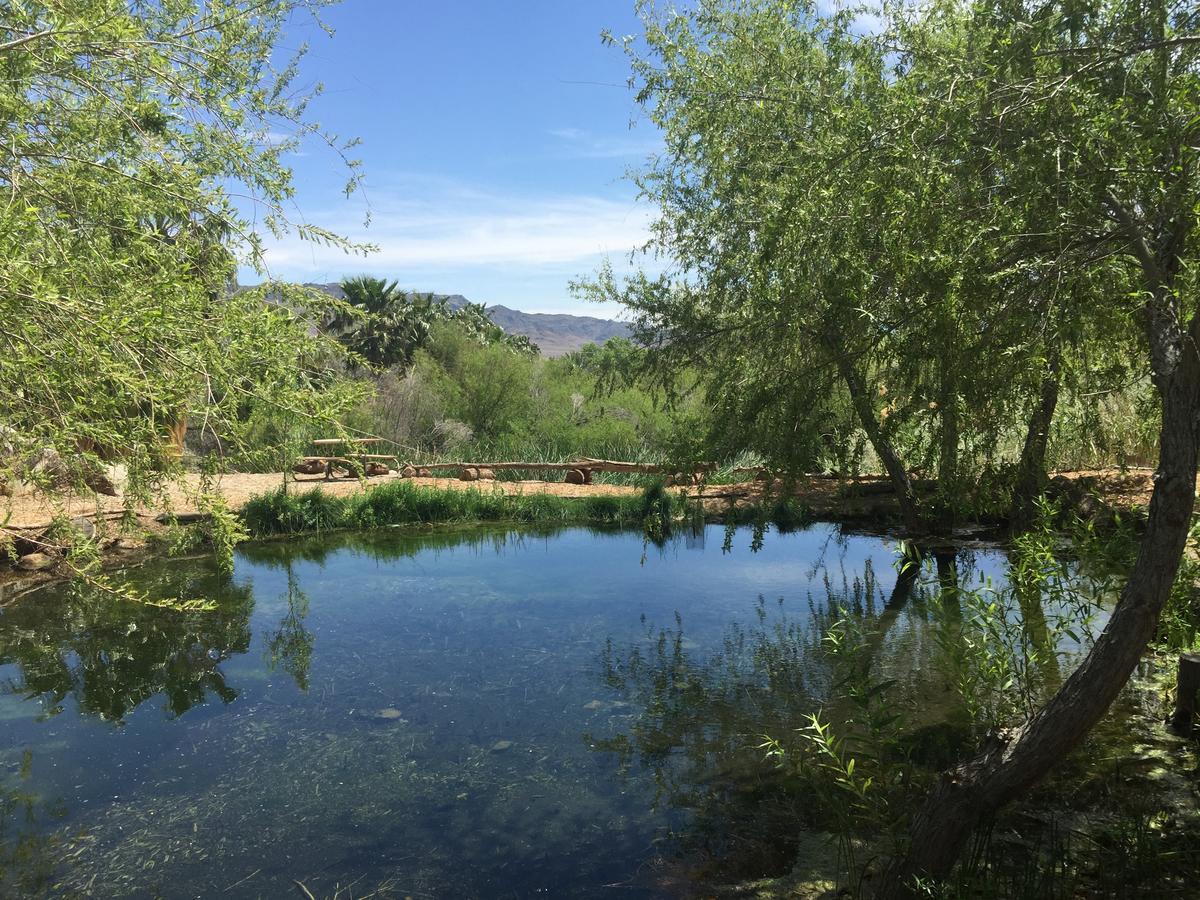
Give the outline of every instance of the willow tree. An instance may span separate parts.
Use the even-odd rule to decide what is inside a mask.
[[[701,4],[694,12],[647,16],[645,50],[635,50],[634,68],[649,115],[664,131],[666,151],[639,183],[661,211],[653,242],[670,270],[660,278],[602,279],[593,289],[630,306],[643,338],[668,358],[702,361],[711,389],[780,405],[789,397],[808,398],[827,372],[837,373],[904,501],[907,490],[898,440],[915,431],[909,447],[946,465],[974,430],[976,442],[1007,429],[1023,435],[1021,459],[1036,469],[1064,367],[1108,354],[1127,353],[1130,373],[1152,380],[1161,406],[1158,472],[1138,558],[1105,630],[1062,688],[1029,720],[995,732],[979,755],[939,778],[881,887],[885,895],[904,894],[916,878],[946,876],[974,828],[1029,789],[1081,741],[1124,685],[1152,637],[1179,565],[1195,497],[1200,378],[1196,219],[1200,209],[1200,40],[1194,7],[1162,0],[1077,0],[1032,4],[1010,0],[886,6],[876,31],[858,34],[849,15],[821,16],[811,3],[764,1]],[[743,416],[756,412],[733,401],[728,408]]]
[[[639,98],[664,135],[666,150],[637,182],[659,211],[651,245],[667,263],[667,275],[618,282],[605,272],[590,290],[632,310],[639,337],[659,351],[652,357],[669,366],[698,364],[719,415],[743,436],[774,430],[777,440],[765,449],[786,452],[788,441],[810,452],[780,461],[811,464],[824,423],[848,407],[897,490],[904,519],[914,531],[932,524],[913,491],[910,469],[940,470],[943,506],[970,474],[960,463],[960,450],[993,447],[1017,405],[1010,372],[1026,348],[1025,332],[995,312],[1004,252],[988,235],[1024,231],[1021,210],[1003,205],[988,184],[964,177],[977,156],[959,122],[926,118],[921,107],[932,71],[910,76],[882,37],[859,34],[853,12],[820,15],[814,3],[703,4],[695,11],[657,16],[646,6],[646,50],[630,44]],[[937,38],[954,46],[962,40],[961,29],[948,29]]]
[[[943,876],[950,870],[973,829],[1032,786],[1077,745],[1108,708],[1133,671],[1152,637],[1176,575],[1191,523],[1195,497],[1200,396],[1200,321],[1196,303],[1200,193],[1200,44],[1195,7],[1158,0],[1095,0],[1028,6],[1007,2],[952,9],[969,30],[997,38],[970,55],[946,55],[931,61],[987,84],[995,105],[989,123],[998,130],[1010,112],[1029,117],[1028,134],[1057,165],[1016,168],[998,188],[1007,201],[1020,206],[1050,192],[1059,198],[1057,215],[1042,226],[1057,247],[1073,247],[1074,262],[1110,279],[1087,299],[1138,331],[1137,365],[1149,376],[1160,401],[1159,458],[1148,516],[1136,561],[1105,629],[1082,662],[1041,710],[1020,726],[994,734],[976,757],[943,776],[913,820],[910,844],[891,870],[883,894],[902,895],[914,876]],[[930,99],[950,110],[956,102],[948,89]],[[927,26],[911,19],[900,31]]]
[[[307,223],[290,221],[284,211],[294,191],[286,157],[302,140],[324,140],[348,163],[348,192],[357,185],[357,164],[344,156],[347,147],[305,117],[313,92],[296,87],[299,57],[275,66],[284,29],[298,16],[318,16],[328,0],[182,0],[168,3],[112,0],[30,0],[5,6],[0,21],[0,420],[4,430],[4,468],[11,474],[32,453],[51,446],[73,470],[118,455],[128,463],[135,484],[174,465],[164,434],[184,416],[234,446],[247,403],[267,404],[306,418],[334,416],[346,394],[331,382],[326,364],[333,345],[313,336],[294,310],[313,307],[313,301],[267,304],[264,292],[230,292],[238,261],[262,264],[262,236],[294,228],[301,237],[351,247],[335,235]]]

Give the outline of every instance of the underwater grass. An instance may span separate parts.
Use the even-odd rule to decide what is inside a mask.
[[[556,524],[583,523],[645,527],[648,521],[654,521],[656,534],[670,530],[670,521],[686,512],[687,500],[681,495],[668,492],[658,483],[639,495],[567,498],[549,494],[506,494],[499,490],[439,488],[398,481],[367,488],[364,492],[346,497],[333,496],[316,488],[300,493],[277,489],[251,498],[240,511],[247,530],[252,537],[398,525],[451,524],[475,522],[516,522],[528,524]]]

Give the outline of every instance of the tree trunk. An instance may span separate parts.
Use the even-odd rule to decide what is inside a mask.
[[[959,427],[957,392],[956,380],[952,372],[948,371],[951,363],[943,359],[942,385],[940,392],[941,397],[939,411],[940,434],[938,464],[938,505],[936,525],[939,532],[946,534],[952,531],[956,518],[955,499],[958,495]]]
[[[1056,347],[1048,362],[1047,370],[1042,379],[1038,401],[1031,416],[1016,474],[1010,520],[1013,526],[1018,529],[1028,526],[1033,520],[1034,502],[1043,489],[1046,477],[1045,464],[1048,436],[1056,409],[1060,391],[1059,354]]]
[[[885,898],[909,896],[913,877],[945,878],[975,828],[1007,803],[1021,796],[1076,746],[1103,715],[1131,675],[1156,630],[1159,617],[1175,578],[1188,534],[1195,497],[1197,454],[1197,416],[1200,411],[1200,359],[1192,336],[1181,333],[1171,304],[1160,294],[1146,311],[1147,334],[1162,404],[1159,463],[1147,523],[1136,562],[1108,624],[1087,656],[1046,705],[1018,730],[991,736],[975,759],[941,776],[911,823],[909,847],[888,869],[878,896]]]
[[[831,348],[837,359],[838,369],[850,395],[853,406],[872,446],[883,465],[894,487],[905,527],[911,532],[916,533],[923,530],[911,479],[902,461],[891,445],[876,414],[864,380],[851,362],[839,348]]]
[[[1175,732],[1186,736],[1190,736],[1197,706],[1197,696],[1200,691],[1200,653],[1184,653],[1179,657],[1176,691],[1176,703],[1168,723]]]

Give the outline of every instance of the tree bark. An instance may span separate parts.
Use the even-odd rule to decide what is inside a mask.
[[[939,413],[940,432],[938,466],[938,505],[936,525],[939,532],[946,534],[951,532],[955,524],[957,510],[954,502],[958,489],[959,442],[960,437],[956,378],[953,372],[948,370],[951,364],[948,360],[943,360],[943,366]]]
[[[902,519],[908,532],[919,533],[924,529],[910,476],[906,468],[885,434],[881,422],[876,414],[864,380],[853,364],[839,348],[831,348],[836,358],[839,372],[847,388],[857,415],[876,453],[884,467],[895,489]]]
[[[1181,331],[1173,304],[1159,281],[1144,313],[1155,381],[1162,399],[1159,464],[1146,527],[1134,566],[1108,624],[1085,659],[1041,710],[1020,729],[991,736],[975,759],[942,775],[911,822],[909,849],[889,867],[879,892],[880,898],[909,897],[914,877],[944,878],[950,871],[974,829],[1004,805],[1025,793],[1082,740],[1093,725],[1103,716],[1135,668],[1155,632],[1158,620],[1175,578],[1187,538],[1195,497],[1197,458],[1197,418],[1200,413],[1200,363],[1194,334]],[[1200,329],[1194,319],[1191,331]]]
[[[1060,390],[1059,354],[1057,348],[1052,353],[1041,382],[1038,400],[1030,419],[1015,478],[1013,500],[1010,512],[1010,521],[1015,528],[1024,528],[1033,521],[1034,502],[1041,492],[1046,480],[1045,461],[1049,433],[1056,409]]]
[[[1192,653],[1184,653],[1179,657],[1176,691],[1176,701],[1172,716],[1167,720],[1172,730],[1183,735],[1190,735],[1197,707],[1197,696],[1200,691],[1200,654]]]

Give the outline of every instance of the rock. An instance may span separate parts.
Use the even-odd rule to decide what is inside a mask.
[[[82,477],[85,485],[96,493],[114,497],[118,496],[118,491],[109,476],[101,469],[94,467],[90,467],[84,472]]]
[[[43,483],[48,483],[55,487],[64,487],[68,485],[70,480],[70,473],[57,450],[51,447],[45,447],[24,461],[23,472],[24,476],[27,480]]]
[[[403,478],[409,478],[418,477],[419,470],[415,467],[411,465],[404,465],[400,471],[400,476]]]
[[[40,552],[44,549],[44,545],[41,540],[42,536],[40,533],[36,538],[26,537],[20,534],[11,534],[11,547],[17,557],[21,557]]]
[[[400,710],[393,707],[389,707],[376,710],[368,711],[362,711],[361,716],[366,720],[379,723],[403,723],[402,714]]]
[[[477,471],[478,480],[495,480],[495,474],[493,470],[485,467],[481,467]]]
[[[492,745],[491,752],[495,752],[497,753],[506,751],[514,746],[514,742],[510,740],[499,740]]]
[[[587,483],[587,474],[581,469],[576,468],[567,471],[565,477],[565,483],[581,485]]]
[[[81,516],[72,519],[71,522],[72,529],[84,540],[92,540],[96,534],[96,528],[94,523],[90,519]]]
[[[466,466],[461,469],[459,475],[459,480],[469,482],[479,480],[479,471],[476,467]]]
[[[42,571],[53,567],[56,563],[56,559],[48,554],[40,552],[36,552],[21,557],[16,564],[17,568],[27,571]]]

